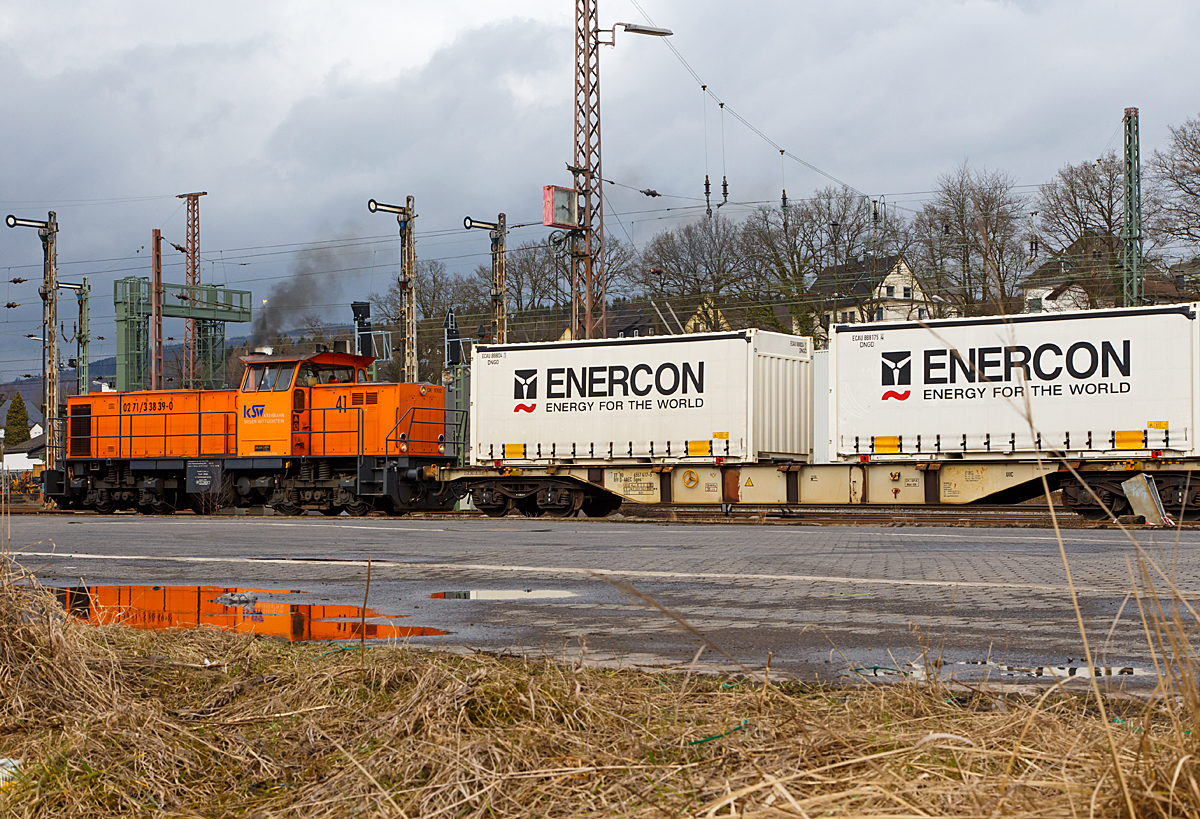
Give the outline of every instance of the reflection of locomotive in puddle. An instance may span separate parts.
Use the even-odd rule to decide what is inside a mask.
[[[292,641],[316,641],[358,639],[393,639],[444,635],[444,631],[435,628],[398,626],[389,623],[363,622],[365,612],[360,607],[344,605],[303,605],[259,601],[253,598],[259,594],[296,593],[285,590],[252,590],[205,586],[92,586],[56,589],[55,593],[65,609],[75,616],[94,624],[120,624],[139,629],[160,630],[210,627],[237,633],[249,633]],[[216,600],[236,595],[254,601],[248,605],[227,605]],[[364,618],[394,620],[408,615],[382,615],[367,608]]]

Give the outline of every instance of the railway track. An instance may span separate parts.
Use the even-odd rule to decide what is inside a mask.
[[[912,526],[999,528],[1051,528],[1054,524],[1046,507],[1032,504],[1015,506],[981,505],[951,507],[901,506],[801,506],[749,505],[732,507],[727,511],[707,506],[647,504],[623,506],[617,515],[602,519],[611,522],[681,522],[723,525],[816,525],[901,527]],[[1059,505],[1054,509],[1060,527],[1070,529],[1104,529],[1118,527],[1115,522],[1083,520]],[[14,515],[71,515],[85,517],[105,517],[92,512],[65,511],[29,505],[10,507],[8,511]],[[413,513],[409,518],[432,520],[461,520],[483,518],[478,511],[454,511],[441,513]],[[241,513],[249,516],[270,515],[266,510],[255,508]],[[1184,529],[1200,528],[1200,522],[1190,521],[1181,524]],[[117,515],[137,514],[132,512],[122,512]],[[1126,524],[1134,528],[1141,528],[1136,524]]]

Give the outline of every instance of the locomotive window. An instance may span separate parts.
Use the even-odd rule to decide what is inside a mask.
[[[301,364],[300,363],[298,376],[296,382],[296,387],[311,387],[316,385],[317,381],[312,364],[306,362]]]
[[[295,364],[287,364],[279,367],[273,390],[276,391],[285,391],[289,389],[291,384],[292,375],[295,369]]]
[[[368,379],[365,370],[361,369],[357,370],[358,382],[360,383],[367,383]]]
[[[275,379],[278,373],[279,368],[274,365],[267,365],[261,369],[262,375],[258,382],[257,391],[272,391]]]
[[[247,367],[245,373],[242,386],[242,392],[253,392],[257,383],[257,376],[254,371],[255,368]]]
[[[327,367],[317,369],[318,380],[322,384],[339,384],[354,383],[354,369],[351,367]]]

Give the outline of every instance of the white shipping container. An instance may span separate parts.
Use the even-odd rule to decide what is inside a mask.
[[[1197,369],[1200,329],[1195,304],[1067,313],[837,326],[830,342],[830,408],[834,454],[839,459],[921,457],[958,453],[974,456],[1043,451],[1129,454],[1129,450],[1169,451],[1172,455],[1192,453],[1200,410]]]
[[[732,462],[754,462],[760,459],[805,460],[810,452],[812,421],[812,344],[809,338],[752,330],[734,332],[544,343],[477,346],[472,362],[471,415],[472,464],[514,461],[530,463],[654,463],[722,458]]]

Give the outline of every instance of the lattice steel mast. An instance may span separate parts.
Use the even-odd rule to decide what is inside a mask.
[[[579,195],[580,231],[572,231],[571,269],[572,283],[572,337],[577,338],[605,337],[606,333],[606,289],[603,240],[604,236],[601,149],[600,86],[598,0],[576,0],[574,164],[571,169],[574,176],[574,186]]]
[[[199,198],[207,192],[194,192],[177,196],[187,200],[186,255],[186,269],[185,284],[188,289],[188,295],[193,297],[198,295],[200,282],[199,259]],[[196,389],[197,319],[187,318],[185,324],[183,367],[183,386],[187,389]]]
[[[1142,252],[1140,165],[1139,112],[1137,107],[1126,108],[1124,115],[1124,217],[1121,258],[1124,306],[1135,306],[1142,302],[1143,291],[1141,270]]]

